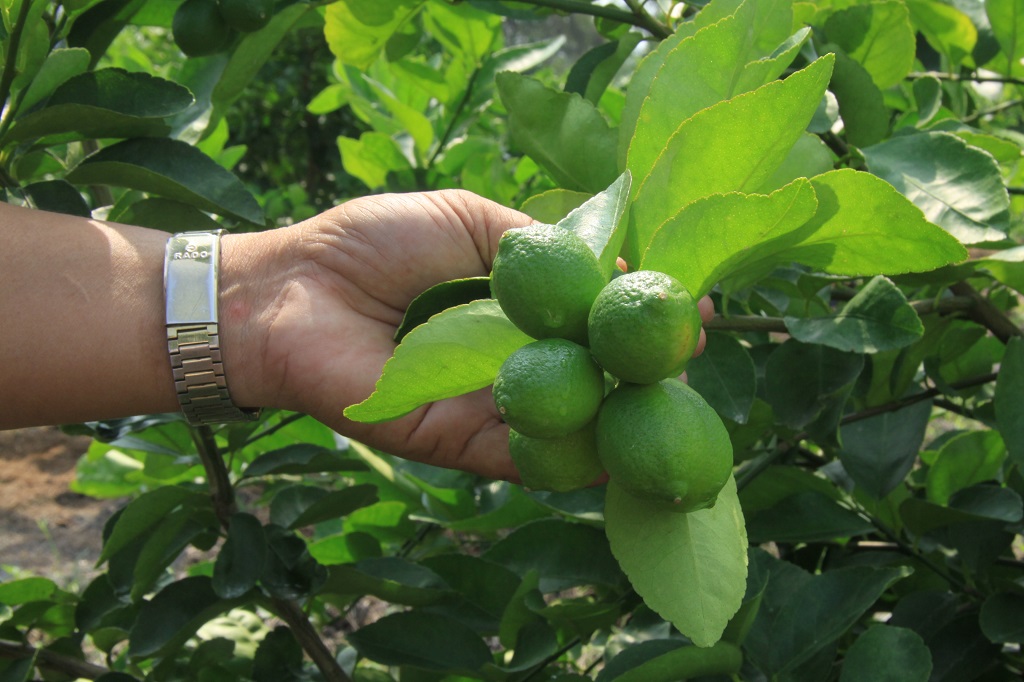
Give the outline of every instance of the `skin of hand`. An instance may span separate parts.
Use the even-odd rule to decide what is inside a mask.
[[[457,278],[488,275],[501,234],[507,229],[532,224],[531,217],[460,190],[373,196],[350,201],[296,226],[268,233],[224,237],[221,325],[236,332],[224,342],[225,367],[237,403],[287,408],[304,412],[344,434],[393,454],[443,467],[465,470],[496,479],[519,480],[507,449],[508,428],[499,418],[488,388],[419,408],[401,419],[379,424],[361,424],[344,419],[342,409],[369,396],[395,346],[393,335],[412,299],[434,284]],[[710,299],[699,302],[704,322],[715,314]],[[702,330],[697,353],[703,350],[705,338]]]

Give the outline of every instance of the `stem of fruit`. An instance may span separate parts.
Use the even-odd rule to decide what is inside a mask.
[[[0,659],[7,659],[18,660],[35,657],[34,665],[39,668],[64,674],[77,679],[96,679],[110,672],[110,670],[73,657],[62,655],[55,652],[43,649],[37,649],[19,642],[7,640],[0,640]]]
[[[301,647],[317,667],[326,682],[352,682],[320,637],[307,616],[294,600],[275,598],[269,602],[272,611],[288,625]],[[231,515],[236,511],[233,487],[226,467],[210,427],[202,426],[193,430],[193,438],[206,474],[218,520],[224,528],[228,527]]]

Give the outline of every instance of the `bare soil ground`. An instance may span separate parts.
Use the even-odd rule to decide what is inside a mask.
[[[55,427],[40,427],[0,432],[0,581],[27,573],[49,577],[62,586],[82,585],[97,572],[94,566],[100,550],[103,524],[118,506],[118,501],[92,499],[69,490],[76,464],[91,442],[88,437],[68,436]]]

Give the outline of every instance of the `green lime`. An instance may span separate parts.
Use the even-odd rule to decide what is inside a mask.
[[[221,13],[228,25],[242,32],[252,32],[260,29],[268,24],[273,15],[275,0],[219,0]]]
[[[697,392],[677,379],[667,379],[653,384],[621,384],[608,395],[600,410],[597,423],[598,452],[602,463],[613,481],[638,498],[669,503],[673,510],[687,512],[712,506],[732,471],[733,455],[730,438],[719,416]]]
[[[232,32],[221,13],[216,0],[186,0],[175,12],[172,22],[172,30],[174,41],[186,56],[199,57],[215,54],[225,49],[231,41]]]
[[[667,274],[651,271],[636,271],[614,279],[598,294],[589,315],[589,337],[591,351],[603,368],[621,380],[634,383],[652,383],[681,374],[696,348],[699,339],[701,320],[697,302],[680,282]]]
[[[494,381],[493,396],[498,411],[511,428],[533,438],[551,438],[564,436],[580,429],[594,418],[601,404],[605,384],[604,375],[586,348],[565,339],[545,339],[530,343],[513,352],[502,365]]]
[[[523,485],[534,490],[565,492],[587,487],[604,471],[597,454],[595,424],[592,422],[581,429],[559,438],[544,439],[532,438],[521,434],[514,430],[510,430],[509,447],[511,456],[520,475]]]
[[[608,280],[592,250],[582,239],[569,230],[549,225],[535,225],[509,230],[501,237],[491,273],[491,291],[510,320],[524,332],[535,338],[565,338],[585,345],[587,341],[587,318],[594,299]]]

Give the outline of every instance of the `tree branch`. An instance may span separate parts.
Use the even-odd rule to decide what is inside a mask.
[[[7,640],[0,640],[0,658],[17,660],[35,657],[35,666],[49,670],[65,674],[73,678],[95,679],[112,671],[106,668],[92,664],[86,661],[68,656],[44,649],[37,649],[19,642]]]
[[[646,30],[659,39],[665,39],[673,33],[669,28],[654,19],[644,11],[639,17],[635,12],[628,12],[612,6],[597,5],[577,0],[517,0],[521,3],[564,11],[576,14],[581,14],[605,18],[622,23],[635,26]]]
[[[200,426],[192,429],[192,436],[205,471],[216,514],[223,528],[229,528],[230,518],[236,511],[233,488],[226,468],[215,441],[212,429],[208,426]]]
[[[907,74],[906,78],[913,80],[931,77],[941,80],[957,82],[989,82],[1020,85],[1024,85],[1024,80],[1012,77],[994,76],[980,76],[976,74],[963,75],[932,71],[925,72],[912,72]]]
[[[970,316],[976,322],[987,328],[1001,341],[1005,344],[1013,337],[1023,335],[1022,330],[1018,327],[1000,310],[993,305],[986,299],[966,281],[961,281],[950,286],[950,290],[955,294],[968,298],[972,301],[972,305],[969,309]]]

